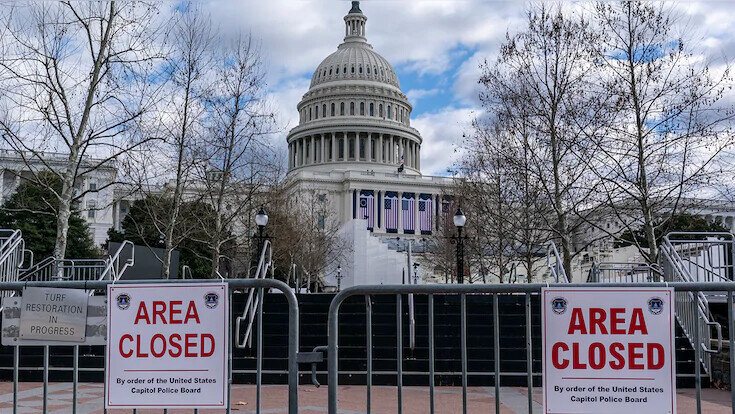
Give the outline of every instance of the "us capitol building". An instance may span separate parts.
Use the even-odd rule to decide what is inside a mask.
[[[298,105],[299,125],[290,131],[287,138],[289,155],[287,180],[289,192],[304,203],[316,199],[329,202],[330,209],[352,247],[348,260],[341,259],[342,287],[366,283],[401,283],[401,270],[405,265],[405,255],[388,249],[384,239],[397,237],[420,238],[438,230],[439,217],[449,212],[449,193],[453,178],[421,175],[421,145],[423,141],[419,131],[411,127],[410,119],[412,108],[401,88],[396,72],[388,61],[374,50],[366,38],[366,17],[360,9],[359,1],[353,1],[351,9],[344,18],[345,32],[344,42],[319,64],[313,75],[310,87]],[[327,274],[327,283],[333,275]]]

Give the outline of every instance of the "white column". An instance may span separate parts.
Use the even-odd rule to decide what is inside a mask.
[[[395,164],[395,154],[394,141],[394,137],[392,134],[390,137],[390,147],[388,163]]]
[[[120,214],[121,200],[119,199],[117,200],[116,200],[114,204],[115,216],[114,220],[113,227],[115,230],[120,231],[121,227],[120,218]]]
[[[2,205],[4,201],[4,180],[5,170],[4,168],[0,168],[0,205]]]
[[[378,134],[378,146],[376,149],[376,162],[383,163],[383,157],[384,159],[383,150],[384,147],[383,142],[383,134]]]
[[[325,161],[325,157],[326,153],[325,148],[325,134],[321,134],[320,145],[320,163],[324,163]]]
[[[371,162],[372,160],[372,152],[373,146],[372,142],[373,140],[372,133],[368,133],[367,142],[367,160]]]

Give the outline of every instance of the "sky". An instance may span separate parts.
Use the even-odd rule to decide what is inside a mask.
[[[480,112],[479,89],[480,64],[485,60],[493,62],[507,34],[523,29],[528,3],[520,1],[440,0],[366,0],[361,2],[361,9],[368,19],[366,31],[368,42],[395,67],[403,91],[413,106],[412,125],[423,137],[421,166],[424,174],[445,175],[461,154],[460,146],[463,134],[471,132],[470,124],[474,116]],[[246,31],[259,40],[266,66],[269,98],[277,113],[281,132],[273,138],[285,154],[285,138],[289,130],[298,124],[297,104],[308,88],[314,70],[323,59],[336,50],[344,35],[344,16],[351,6],[349,1],[333,0],[250,0],[236,1],[209,1],[205,8],[223,31]],[[686,24],[693,28],[701,38],[704,58],[720,62],[735,55],[735,29],[731,26],[735,16],[735,2],[680,2],[675,4],[682,10]],[[585,7],[585,2],[569,3],[574,7]]]

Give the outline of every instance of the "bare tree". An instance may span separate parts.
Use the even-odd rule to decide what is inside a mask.
[[[595,58],[600,67],[601,93],[612,96],[608,110],[614,117],[609,124],[604,139],[596,139],[595,157],[590,159],[595,171],[604,184],[606,201],[623,229],[634,234],[642,228],[647,250],[639,240],[634,240],[644,258],[651,264],[658,260],[657,229],[665,224],[682,209],[682,198],[691,193],[707,191],[729,167],[725,155],[732,146],[732,106],[721,103],[724,92],[730,88],[732,78],[727,64],[712,71],[708,64],[699,59],[691,29],[685,26],[671,4],[625,1],[620,3],[598,3],[593,10],[598,27],[595,44]]]
[[[193,202],[201,199],[201,195],[195,187],[196,168],[203,163],[203,144],[206,133],[205,125],[208,113],[205,101],[211,88],[216,50],[213,42],[214,34],[211,25],[211,20],[193,4],[174,12],[173,22],[166,34],[166,42],[170,47],[166,54],[164,94],[154,115],[142,119],[140,129],[150,136],[154,136],[161,139],[140,148],[129,157],[129,175],[136,184],[134,189],[143,195],[141,202],[154,225],[158,229],[163,245],[164,252],[161,258],[163,277],[169,279],[172,253],[182,242],[198,230],[198,226],[182,215],[182,206],[186,201]]]
[[[548,226],[562,246],[564,268],[570,269],[574,252],[571,236],[577,221],[573,219],[578,207],[589,203],[596,187],[589,179],[586,163],[579,161],[588,156],[589,148],[586,138],[600,129],[597,124],[601,111],[597,96],[590,92],[590,71],[592,67],[592,51],[588,46],[593,40],[587,21],[575,14],[563,15],[560,6],[541,5],[532,8],[528,15],[528,27],[516,35],[509,35],[502,46],[498,60],[492,65],[485,63],[480,81],[484,88],[481,98],[490,115],[506,111],[504,107],[509,100],[516,108],[521,107],[526,109],[525,127],[531,144],[527,148],[535,176],[551,206],[553,219]]]
[[[224,244],[237,242],[233,227],[237,223],[242,213],[252,207],[251,200],[264,189],[265,184],[273,181],[269,177],[277,164],[268,136],[275,131],[275,115],[269,108],[264,98],[266,86],[259,48],[251,37],[241,35],[230,43],[225,42],[222,55],[218,57],[217,75],[207,101],[210,114],[208,122],[209,136],[205,142],[203,158],[206,162],[199,169],[199,176],[203,185],[201,190],[214,210],[213,223],[203,223],[212,253],[212,277],[217,277]]]
[[[157,9],[151,5],[133,2],[41,2],[13,8],[2,22],[0,69],[0,134],[5,144],[20,154],[38,184],[44,184],[38,178],[41,171],[50,170],[63,181],[60,191],[51,189],[58,200],[56,238],[53,256],[60,260],[65,256],[72,205],[91,191],[99,191],[114,184],[114,180],[94,190],[84,189],[78,192],[74,185],[93,172],[104,167],[150,138],[131,140],[128,133],[134,122],[144,114],[155,100],[155,84],[148,79],[159,57],[155,46],[157,33],[152,29]],[[68,155],[62,168],[56,168],[48,163],[43,151],[59,149]],[[92,154],[97,159],[90,163],[83,162]]]

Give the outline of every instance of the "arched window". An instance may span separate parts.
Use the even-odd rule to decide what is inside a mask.
[[[331,103],[331,116],[335,116],[335,103]]]
[[[359,73],[361,74],[363,73],[363,69],[361,65],[359,67]]]
[[[341,102],[340,105],[340,115],[343,116],[345,115],[345,106],[344,102]]]
[[[309,120],[312,120],[312,109],[310,106],[309,111]]]
[[[355,104],[356,103],[352,102],[350,104],[350,115],[355,115]]]
[[[344,158],[344,138],[342,138],[338,140],[339,151],[338,152],[339,154],[339,158],[342,159]]]
[[[346,64],[343,68],[343,74],[346,74],[347,72],[347,68]]]
[[[318,119],[319,117],[319,108],[317,104],[315,107],[315,119]]]
[[[379,117],[383,117],[383,105],[381,104],[379,104]]]
[[[363,116],[365,115],[365,104],[366,103],[362,102],[360,104],[360,115]]]
[[[374,105],[375,104],[371,103],[369,105],[369,114],[370,116],[374,116]]]
[[[351,73],[354,74],[355,72],[355,68],[353,64],[351,67]]]
[[[333,71],[334,70],[330,67],[329,71],[329,75],[331,76]]]
[[[369,66],[367,68],[367,74],[370,74],[371,72],[371,70]]]
[[[391,107],[389,104],[387,107],[387,116],[390,120],[391,118]]]
[[[322,109],[322,116],[325,117],[327,116],[327,109],[326,104],[323,104]]]

